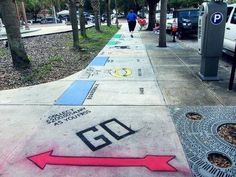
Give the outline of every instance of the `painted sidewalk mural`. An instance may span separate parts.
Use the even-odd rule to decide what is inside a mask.
[[[7,177],[29,177],[33,176],[42,177],[87,177],[91,176],[106,177],[191,177],[191,172],[172,120],[170,110],[166,107],[166,103],[159,86],[145,48],[138,32],[134,33],[135,37],[131,39],[127,31],[127,27],[123,26],[86,69],[67,78],[54,82],[10,91],[1,92],[2,96],[0,110],[1,114],[0,135],[1,140],[0,147],[0,176]]]

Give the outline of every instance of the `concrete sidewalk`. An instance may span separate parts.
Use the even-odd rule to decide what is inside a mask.
[[[51,34],[60,33],[71,32],[72,30],[72,26],[70,25],[63,24],[59,23],[61,24],[50,24],[38,25],[34,25],[30,26],[30,30],[21,29],[21,35],[23,38],[28,37],[32,37],[36,36],[47,35]],[[7,38],[6,32],[5,29],[1,29],[3,30],[0,30],[0,40],[6,40]],[[94,24],[90,23],[87,26],[86,24],[86,28],[89,28],[94,26]],[[79,28],[80,30],[80,27]]]
[[[230,177],[236,174],[235,165],[236,159],[235,146],[223,140],[217,133],[217,128],[223,124],[230,123],[235,123],[235,91],[227,91],[229,72],[224,66],[220,66],[220,82],[203,82],[199,80],[196,74],[199,68],[200,58],[196,52],[177,43],[168,42],[168,48],[157,48],[157,36],[151,32],[135,32],[134,38],[130,38],[126,25],[123,25],[119,32],[114,36],[87,68],[67,78],[54,82],[30,87],[4,91],[0,91],[0,110],[1,114],[0,135],[1,142],[0,147],[0,175],[9,177],[18,176],[26,177],[31,176],[40,176],[44,177],[59,176],[63,177],[75,176],[86,177],[90,176],[123,177],[188,177],[192,176],[199,177]],[[212,152],[218,152],[230,158],[232,166],[228,168],[219,168],[211,164],[206,157]],[[203,119],[195,121],[185,117],[190,112],[201,114]],[[225,105],[233,105],[226,108]]]

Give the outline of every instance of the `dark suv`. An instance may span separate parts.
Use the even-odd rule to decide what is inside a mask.
[[[177,35],[179,39],[181,39],[185,36],[189,34],[197,34],[198,29],[198,25],[199,9],[195,9],[191,8],[193,9],[179,9],[173,12],[173,18],[177,18],[178,20],[178,28]]]

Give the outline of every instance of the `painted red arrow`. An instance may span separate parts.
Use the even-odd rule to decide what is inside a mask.
[[[65,156],[60,156],[52,155],[53,151],[53,150],[50,151],[46,152],[29,157],[27,158],[30,160],[38,166],[39,168],[44,169],[47,164],[50,165],[59,165],[80,166],[96,166],[117,167],[131,167],[140,166],[145,167],[152,171],[158,171],[173,172],[178,171],[174,167],[167,163],[176,157],[171,155],[164,156],[152,155],[148,155],[143,158],[125,158],[103,157],[87,157]]]

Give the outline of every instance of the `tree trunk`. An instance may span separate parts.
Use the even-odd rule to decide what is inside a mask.
[[[53,15],[55,20],[56,25],[57,23],[57,17],[56,12],[55,5],[52,4]]]
[[[18,7],[17,3],[18,2],[14,0],[16,10],[16,14],[19,21],[20,20],[20,16]]]
[[[117,29],[119,28],[118,15],[117,1],[118,0],[115,0],[115,12],[116,10],[115,19],[116,17],[115,22]]]
[[[25,5],[23,1],[21,1],[21,4],[22,16],[25,23],[25,29],[28,30],[30,29],[28,23],[27,17],[26,14]]]
[[[159,42],[159,47],[166,47],[166,23],[167,7],[167,0],[161,0],[161,5],[160,20],[160,27]]]
[[[100,32],[101,31],[100,26],[100,21],[99,23],[100,17],[100,15],[98,11],[96,11],[95,13],[94,11],[95,17],[95,29]]]
[[[69,9],[70,19],[72,27],[73,37],[73,46],[75,49],[79,49],[80,48],[79,43],[79,36],[78,23],[76,11],[77,11],[76,6],[76,1],[74,0],[69,0]]]
[[[100,4],[99,0],[91,0],[91,5],[93,9],[95,17],[95,29],[100,32],[101,31],[100,28]]]
[[[148,25],[147,30],[152,31],[155,26],[156,18],[156,11],[157,3],[156,2],[152,2],[150,3],[149,4],[149,21]]]
[[[87,38],[86,29],[85,24],[86,26],[85,22],[84,9],[84,4],[83,0],[80,0],[79,7],[80,22],[80,30],[81,36],[84,36],[82,37]]]
[[[26,68],[30,67],[30,60],[29,60],[25,50],[23,42],[21,38],[20,30],[19,19],[17,18],[17,14],[16,10],[15,1],[11,0],[1,0],[0,3],[0,10],[2,14],[2,19],[6,29],[7,34],[8,42],[10,49],[14,67],[19,68]]]
[[[111,0],[106,0],[106,4],[107,14],[107,26],[110,27],[111,25],[111,6],[110,8],[111,4]]]

